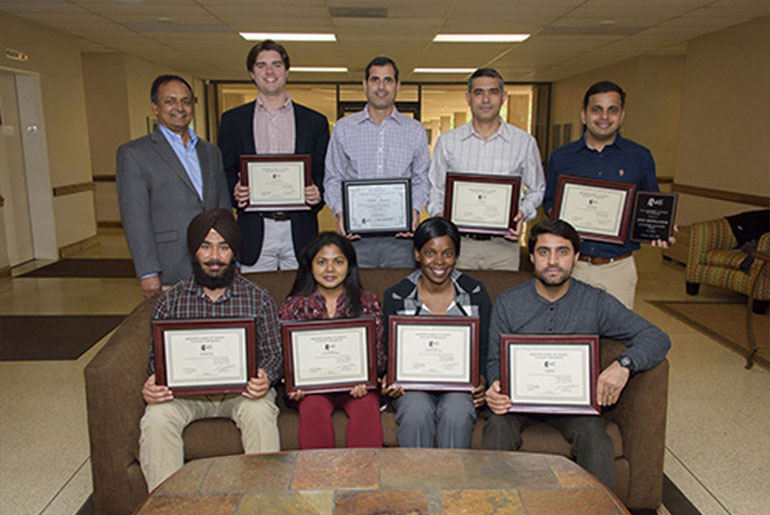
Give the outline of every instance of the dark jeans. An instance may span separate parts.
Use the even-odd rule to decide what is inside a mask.
[[[614,459],[612,440],[604,429],[605,424],[602,418],[597,416],[552,416],[534,415],[528,416],[510,413],[505,415],[491,414],[483,427],[482,449],[495,450],[518,450],[522,444],[521,434],[525,428],[534,423],[548,423],[560,431],[566,440],[572,444],[571,453],[576,462],[592,474],[614,492],[615,488]]]

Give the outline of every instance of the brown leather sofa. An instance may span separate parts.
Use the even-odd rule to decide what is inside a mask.
[[[130,514],[147,495],[146,484],[138,462],[139,422],[145,407],[140,391],[146,375],[152,301],[142,303],[128,316],[103,348],[85,369],[88,419],[94,492],[93,503],[97,514]],[[614,442],[617,494],[630,509],[654,509],[661,503],[667,396],[668,364],[665,360],[656,367],[631,378],[617,405],[601,414],[607,420],[607,431]],[[186,460],[243,452],[238,431],[230,419],[209,419],[192,423],[184,432]],[[524,430],[522,451],[569,455],[570,447],[558,431],[546,425],[535,425]],[[487,286],[493,302],[502,291],[531,277],[529,273],[480,271],[469,274]],[[293,282],[294,272],[271,272],[248,275],[250,279],[268,289],[278,303],[286,296]],[[409,270],[361,270],[363,285],[381,299],[385,289],[404,277]],[[298,413],[281,405],[279,423],[282,449],[297,449]],[[395,416],[390,408],[382,414],[385,446],[397,446]],[[621,343],[603,339],[601,346],[601,367],[607,366],[624,348]],[[333,417],[338,448],[344,446],[346,416],[338,410]],[[485,415],[478,417],[473,436],[473,448],[479,448]]]

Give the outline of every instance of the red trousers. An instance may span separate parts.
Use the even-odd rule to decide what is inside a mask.
[[[346,447],[381,447],[383,438],[379,406],[379,396],[375,393],[370,392],[362,398],[354,398],[347,392],[326,394],[310,394],[301,400],[298,407],[300,418],[298,437],[300,449],[335,448],[334,428],[332,421],[332,413],[337,408],[343,409],[348,417],[346,440]]]

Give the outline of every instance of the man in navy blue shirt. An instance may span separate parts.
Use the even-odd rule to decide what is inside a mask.
[[[625,93],[619,85],[609,81],[601,81],[592,85],[585,94],[581,116],[585,130],[582,138],[554,150],[548,163],[544,207],[547,213],[551,212],[560,174],[637,184],[637,191],[659,191],[652,154],[647,148],[620,136],[619,132],[624,120]],[[632,252],[639,249],[639,244],[627,240],[623,245],[592,241],[583,241],[580,255],[573,272],[574,277],[611,293],[632,310],[638,276]],[[665,247],[676,240],[672,237],[668,242],[660,240],[654,241],[652,245]]]

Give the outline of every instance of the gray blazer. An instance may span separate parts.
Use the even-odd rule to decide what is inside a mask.
[[[116,185],[123,228],[138,278],[153,273],[159,273],[162,284],[167,285],[173,284],[191,274],[191,260],[186,244],[186,229],[192,218],[202,211],[215,208],[230,209],[231,205],[220,152],[217,147],[199,138],[196,146],[203,179],[203,200],[200,199],[182,164],[159,128],[151,134],[123,144],[117,151]]]

